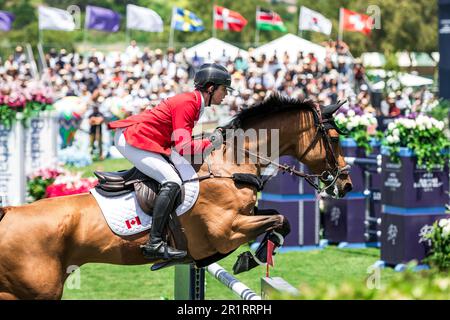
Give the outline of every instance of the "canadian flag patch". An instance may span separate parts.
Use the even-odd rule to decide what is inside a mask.
[[[130,229],[134,226],[142,225],[141,224],[141,222],[138,216],[137,216],[133,218],[125,221],[125,223],[128,229]]]

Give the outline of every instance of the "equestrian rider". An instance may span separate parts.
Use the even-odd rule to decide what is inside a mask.
[[[149,259],[157,258],[167,260],[184,258],[188,252],[170,247],[162,238],[162,234],[170,213],[174,210],[178,198],[181,194],[182,180],[168,161],[173,146],[180,155],[188,154],[206,153],[221,146],[223,139],[221,131],[216,130],[209,139],[197,140],[192,140],[192,131],[195,124],[201,116],[205,107],[220,104],[230,88],[231,78],[226,68],[218,64],[203,64],[194,77],[195,91],[179,94],[165,100],[152,109],[127,118],[109,123],[109,129],[117,129],[115,135],[115,145],[121,154],[131,162],[140,171],[161,184],[160,189],[155,200],[153,211],[153,219],[149,239],[145,245],[141,247],[145,257]],[[180,137],[173,132],[182,132]]]

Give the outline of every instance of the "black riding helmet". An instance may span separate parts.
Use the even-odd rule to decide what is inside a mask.
[[[207,105],[210,106],[212,96],[215,90],[221,85],[226,86],[227,90],[233,90],[231,86],[231,77],[226,68],[220,64],[212,63],[207,63],[202,65],[195,75],[194,80],[194,84],[195,88],[201,91],[205,91],[208,86],[213,85],[213,91],[211,92],[211,96]]]

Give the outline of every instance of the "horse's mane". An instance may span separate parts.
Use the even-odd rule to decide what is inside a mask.
[[[302,100],[281,95],[281,94],[277,92],[271,94],[268,98],[261,102],[247,108],[243,109],[233,117],[227,125],[223,127],[224,129],[235,128],[242,128],[243,124],[249,120],[266,117],[272,115],[287,111],[291,111],[296,109],[305,110],[313,110],[315,104],[310,100]]]

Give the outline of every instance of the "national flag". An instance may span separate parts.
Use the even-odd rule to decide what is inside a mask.
[[[300,11],[299,20],[299,30],[309,30],[323,33],[327,35],[331,35],[332,26],[332,22],[321,14],[306,7],[302,6]]]
[[[220,6],[214,6],[214,28],[222,30],[229,30],[239,32],[246,26],[247,20],[239,13]]]
[[[130,4],[127,4],[127,29],[132,29],[150,32],[163,32],[163,21],[161,17],[154,11],[150,9]]]
[[[342,21],[340,22],[342,26],[343,30],[359,32],[363,33],[368,36],[371,32],[373,24],[373,20],[370,16],[363,14],[358,13],[341,7],[341,17]]]
[[[134,226],[142,225],[141,224],[141,222],[138,216],[137,216],[133,218],[125,221],[125,223],[128,229],[130,229]]]
[[[276,12],[269,10],[261,8],[259,8],[259,11],[257,8],[256,20],[256,24],[257,28],[261,30],[272,31],[274,30],[279,31],[286,32],[287,30],[281,18]]]
[[[187,32],[198,32],[204,30],[203,21],[199,18],[192,12],[181,8],[176,7],[173,9],[172,22],[172,28],[176,30]]]
[[[110,32],[118,32],[120,25],[120,20],[121,18],[119,13],[109,9],[100,7],[92,6],[88,5],[86,8],[86,21],[85,25],[86,29],[93,29],[101,31]]]
[[[38,13],[39,19],[38,26],[40,30],[45,29],[52,30],[71,31],[75,30],[75,23],[72,15],[68,11],[56,8],[50,7],[38,6]]]
[[[11,30],[11,28],[12,24],[15,19],[14,13],[13,15],[12,13],[5,11],[0,11],[0,31],[7,31]]]

